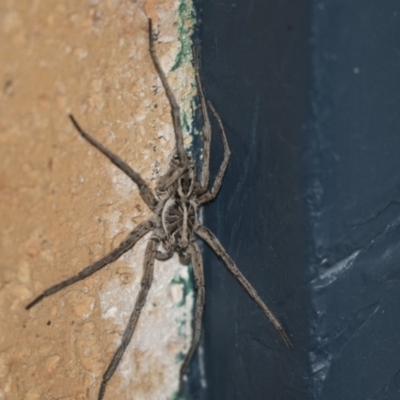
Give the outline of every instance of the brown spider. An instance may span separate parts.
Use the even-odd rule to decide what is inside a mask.
[[[292,349],[291,343],[281,324],[259,296],[256,291],[240,271],[215,236],[206,228],[200,224],[197,218],[197,208],[214,199],[219,192],[230,156],[230,152],[222,122],[218,114],[210,102],[205,101],[199,74],[197,50],[194,55],[195,73],[204,121],[203,138],[203,159],[200,182],[196,181],[196,172],[194,163],[189,153],[184,149],[179,107],[155,53],[153,39],[152,23],[149,18],[149,46],[151,58],[161,80],[171,107],[176,144],[176,148],[167,173],[158,180],[155,196],[141,176],[82,129],[72,115],[69,116],[73,124],[82,137],[102,153],[116,166],[137,184],[142,198],[154,213],[152,217],[135,228],[119,246],[103,258],[85,268],[79,273],[47,289],[25,307],[29,309],[45,298],[80,280],[84,279],[109,264],[115,261],[134,246],[138,240],[151,231],[153,232],[145,251],[143,276],[141,282],[141,287],[121,343],[113,357],[102,379],[98,400],[103,399],[107,383],[113,375],[131,339],[152,283],[155,260],[168,260],[176,251],[182,264],[192,263],[197,295],[195,305],[194,330],[191,346],[180,369],[180,387],[200,339],[202,316],[205,299],[205,290],[201,252],[193,234],[195,234],[205,241],[224,262],[228,269],[262,310],[278,332],[288,348]],[[215,180],[210,190],[208,189],[211,133],[207,104],[218,123],[224,147],[224,156]]]

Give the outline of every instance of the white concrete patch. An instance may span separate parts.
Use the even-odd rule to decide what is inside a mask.
[[[162,399],[171,398],[177,389],[179,372],[182,356],[188,349],[192,332],[191,326],[193,303],[193,291],[189,286],[189,294],[187,281],[189,277],[188,267],[180,265],[177,255],[170,260],[155,263],[154,280],[131,342],[118,368],[118,373],[122,375],[126,385],[133,381],[152,380],[145,377],[154,373],[162,374],[161,383],[150,388],[142,397],[136,392],[135,400],[148,400],[149,396],[153,399]],[[125,257],[127,264],[132,270],[133,280],[124,286],[117,277],[108,283],[104,290],[100,294],[100,301],[103,318],[111,318],[121,329],[119,339],[115,342],[118,345],[133,309],[136,297],[138,293],[143,270],[144,252],[150,235],[146,236]]]

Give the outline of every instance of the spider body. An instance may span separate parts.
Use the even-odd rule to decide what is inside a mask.
[[[97,400],[103,400],[107,384],[113,375],[131,339],[152,283],[155,260],[167,260],[177,251],[181,264],[192,263],[196,292],[192,343],[180,369],[180,383],[181,385],[200,340],[202,317],[205,299],[205,291],[202,256],[195,237],[204,240],[222,260],[229,271],[261,309],[278,332],[288,348],[292,348],[291,342],[280,323],[238,268],[216,237],[208,229],[201,225],[197,217],[197,209],[206,203],[215,199],[220,189],[230,156],[230,152],[222,122],[211,103],[205,101],[199,74],[197,50],[194,55],[195,73],[204,122],[203,135],[203,160],[200,173],[200,179],[196,181],[196,169],[190,154],[184,149],[179,107],[155,53],[152,32],[151,20],[149,20],[149,48],[152,61],[164,88],[170,104],[175,136],[175,152],[165,175],[160,177],[156,187],[155,195],[142,177],[123,161],[82,129],[73,116],[69,116],[76,129],[82,137],[104,155],[136,184],[143,200],[153,212],[153,216],[133,229],[126,239],[106,256],[90,265],[77,274],[47,289],[26,306],[28,310],[45,298],[93,274],[119,258],[128,251],[145,235],[152,232],[145,251],[141,284],[128,324],[123,334],[121,342],[103,376]],[[211,129],[208,113],[208,107],[216,120],[222,137],[224,152],[223,160],[211,188],[209,188],[209,172]]]
[[[172,256],[174,252],[178,253],[182,263],[187,264],[190,260],[187,255],[187,251],[189,244],[193,239],[193,232],[197,222],[197,212],[198,202],[197,187],[195,179],[196,173],[195,167],[190,155],[186,154],[188,161],[187,168],[183,171],[181,176],[177,177],[175,181],[164,192],[158,187],[158,194],[159,198],[167,196],[162,203],[161,218],[160,218],[162,234],[160,238],[166,253],[157,252],[156,257],[159,260],[165,260]],[[178,159],[176,154],[171,163],[170,171],[175,171]]]

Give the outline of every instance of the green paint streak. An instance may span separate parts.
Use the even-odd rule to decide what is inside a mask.
[[[191,59],[192,51],[192,43],[189,34],[192,29],[188,28],[194,25],[195,15],[191,0],[181,0],[178,9],[179,21],[177,24],[178,35],[178,39],[181,45],[180,50],[176,57],[175,63],[170,71],[174,71],[186,62]],[[193,21],[189,24],[188,21]]]
[[[176,356],[176,361],[179,362],[183,362],[183,361],[185,358],[185,353],[181,352],[179,352]]]
[[[186,400],[183,396],[179,394],[180,393],[176,391],[176,392],[173,393],[171,400]]]
[[[175,24],[177,31],[177,39],[180,44],[180,48],[177,54],[173,65],[170,71],[173,72],[183,65],[190,63],[192,59],[192,44],[191,35],[196,22],[196,17],[195,10],[192,3],[192,0],[179,0],[179,5],[177,10],[178,14],[178,20]],[[186,96],[181,99],[184,104],[189,104],[192,111],[192,115],[186,115],[181,108],[181,121],[183,130],[186,134],[191,135],[196,134],[193,130],[193,118],[195,106],[193,103],[193,97]],[[191,88],[197,87],[194,81],[190,83]]]
[[[183,307],[186,303],[187,297],[188,296],[194,291],[194,288],[192,278],[192,265],[190,264],[188,265],[189,271],[189,279],[187,280],[184,279],[180,276],[175,276],[171,281],[170,285],[176,284],[183,285],[183,295],[181,301],[177,304],[175,304],[179,307]]]
[[[186,129],[184,130],[189,131],[190,127],[189,125],[188,118],[187,114],[184,112],[182,112],[182,116],[181,120],[183,129]]]

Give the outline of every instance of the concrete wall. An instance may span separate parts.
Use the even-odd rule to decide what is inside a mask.
[[[190,48],[187,37],[191,29],[191,3],[170,0],[41,2],[34,1],[3,1],[0,8],[0,205],[0,399],[96,399],[101,378],[115,350],[132,309],[141,276],[145,239],[118,261],[91,277],[47,298],[28,312],[23,307],[48,287],[76,273],[117,246],[132,229],[151,215],[133,183],[79,136],[68,119],[68,113],[72,113],[84,128],[134,168],[154,187],[157,178],[166,166],[174,146],[169,104],[150,59],[148,48],[147,18],[151,17],[159,35],[156,49],[166,73],[178,62],[179,67],[167,75],[190,124],[193,75]],[[190,333],[192,295],[187,285],[188,271],[175,258],[169,262],[156,262],[155,280],[130,346],[106,393],[106,399],[171,399],[177,388],[180,356],[187,350]],[[183,43],[190,52],[181,53]]]

